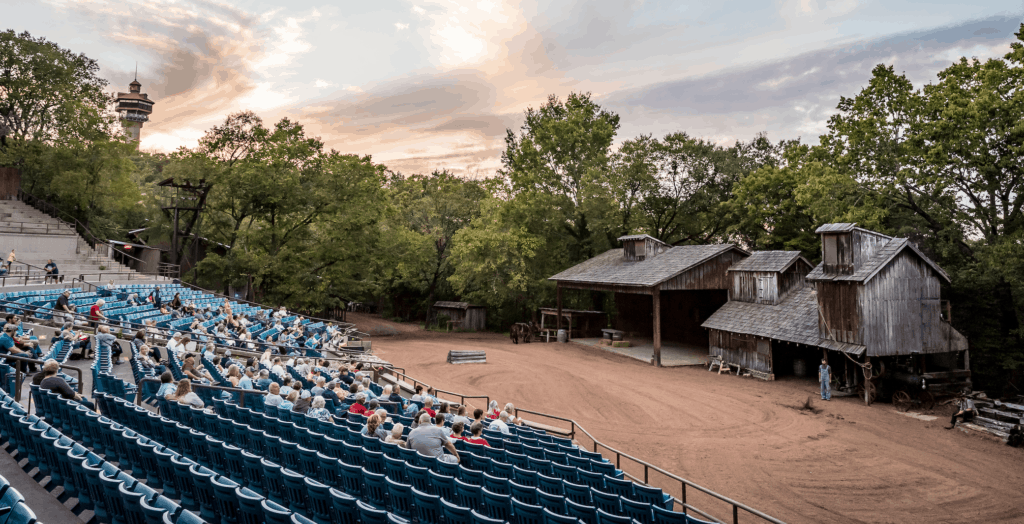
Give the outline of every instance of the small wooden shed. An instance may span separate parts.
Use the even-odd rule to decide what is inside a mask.
[[[473,305],[467,302],[443,301],[438,301],[433,306],[435,319],[440,315],[446,315],[451,319],[452,327],[461,329],[477,331],[486,329],[486,310],[485,306]]]

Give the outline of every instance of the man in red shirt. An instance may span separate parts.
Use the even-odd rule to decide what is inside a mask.
[[[436,412],[432,408],[433,404],[433,400],[427,396],[424,400],[424,411],[427,412],[432,419],[436,416]]]
[[[100,320],[106,320],[107,317],[102,313],[101,309],[105,304],[105,300],[99,299],[94,305],[90,307],[89,318],[91,327],[96,328]]]

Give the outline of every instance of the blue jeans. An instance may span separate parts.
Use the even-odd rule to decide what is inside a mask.
[[[828,381],[822,380],[820,384],[821,386],[821,398],[825,400],[830,400],[831,395],[830,386],[830,382]]]

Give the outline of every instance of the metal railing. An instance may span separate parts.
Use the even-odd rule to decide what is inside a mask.
[[[23,234],[65,234],[69,236],[77,234],[74,229],[59,219],[55,219],[60,222],[56,224],[47,223],[29,222],[24,222],[4,220],[0,220],[0,233]]]
[[[16,355],[7,354],[0,356],[0,360],[13,360],[19,363],[13,367],[16,372],[15,401],[21,402],[21,393],[23,382],[22,377],[28,375],[23,372],[21,362],[37,364],[41,367],[46,360],[29,357],[23,357]],[[78,376],[78,380],[79,388],[84,387],[83,372],[80,368],[63,364],[60,364],[60,369],[74,371]],[[28,406],[31,409],[31,397]]]
[[[573,419],[520,408],[516,408],[515,415],[518,419],[520,412],[569,423],[571,427],[567,430],[535,422],[523,421],[525,425],[563,434],[583,446],[578,437],[581,432],[592,442],[587,448],[603,455],[607,452],[613,455],[616,468],[622,470],[624,474],[634,481],[661,488],[672,496],[674,501],[680,504],[684,513],[695,513],[716,523],[725,524],[726,522],[699,508],[688,502],[688,496],[694,490],[711,498],[715,504],[731,509],[732,517],[730,523],[739,524],[740,511],[769,523],[776,524],[785,524],[783,521],[729,498],[650,463],[625,453],[599,441],[581,425]],[[432,388],[438,393],[446,393],[458,396],[462,399],[471,398],[487,398],[489,403],[489,397],[465,395]],[[413,386],[422,385],[428,389],[432,387],[425,382],[414,379],[403,373],[395,373],[412,381]],[[652,472],[669,481],[666,483],[653,483]],[[635,474],[623,468],[631,465],[641,471],[634,470]],[[625,458],[627,463],[622,463]]]
[[[140,267],[144,267],[142,260],[117,250],[112,244],[96,237],[86,225],[81,222],[73,215],[62,210],[48,201],[34,196],[19,188],[17,195],[19,200],[54,218],[70,228],[72,232],[79,234],[94,251],[98,245],[108,247],[108,253],[115,253],[122,257],[138,262]],[[163,272],[172,273],[176,276],[180,274],[180,265],[165,263],[160,263],[155,274],[166,276]]]
[[[490,397],[485,395],[464,395],[459,393],[442,390],[433,387],[426,383],[409,376],[404,372],[404,368],[401,373],[393,370],[398,369],[403,369],[387,366],[382,366],[387,369],[391,369],[394,373],[397,380],[398,376],[403,377],[401,382],[407,382],[411,381],[413,389],[418,385],[423,385],[426,390],[432,390],[436,393],[441,393],[453,396],[454,397],[459,397],[459,405],[467,405],[466,399],[485,399],[484,407],[485,409],[490,402]]]

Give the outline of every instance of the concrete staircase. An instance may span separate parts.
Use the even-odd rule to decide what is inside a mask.
[[[0,256],[5,260],[11,249],[15,250],[17,261],[41,268],[51,259],[57,265],[59,273],[68,283],[74,277],[84,276],[86,282],[106,283],[111,280],[118,284],[148,280],[164,281],[169,279],[140,273],[120,263],[111,257],[107,245],[98,244],[95,250],[69,224],[46,214],[18,200],[0,200]],[[26,275],[26,266],[15,263],[9,276],[17,277]],[[37,269],[31,269],[29,274],[33,275],[28,282],[20,281],[26,285],[43,283],[42,275],[36,278]],[[5,288],[17,283],[17,279],[8,279]]]

